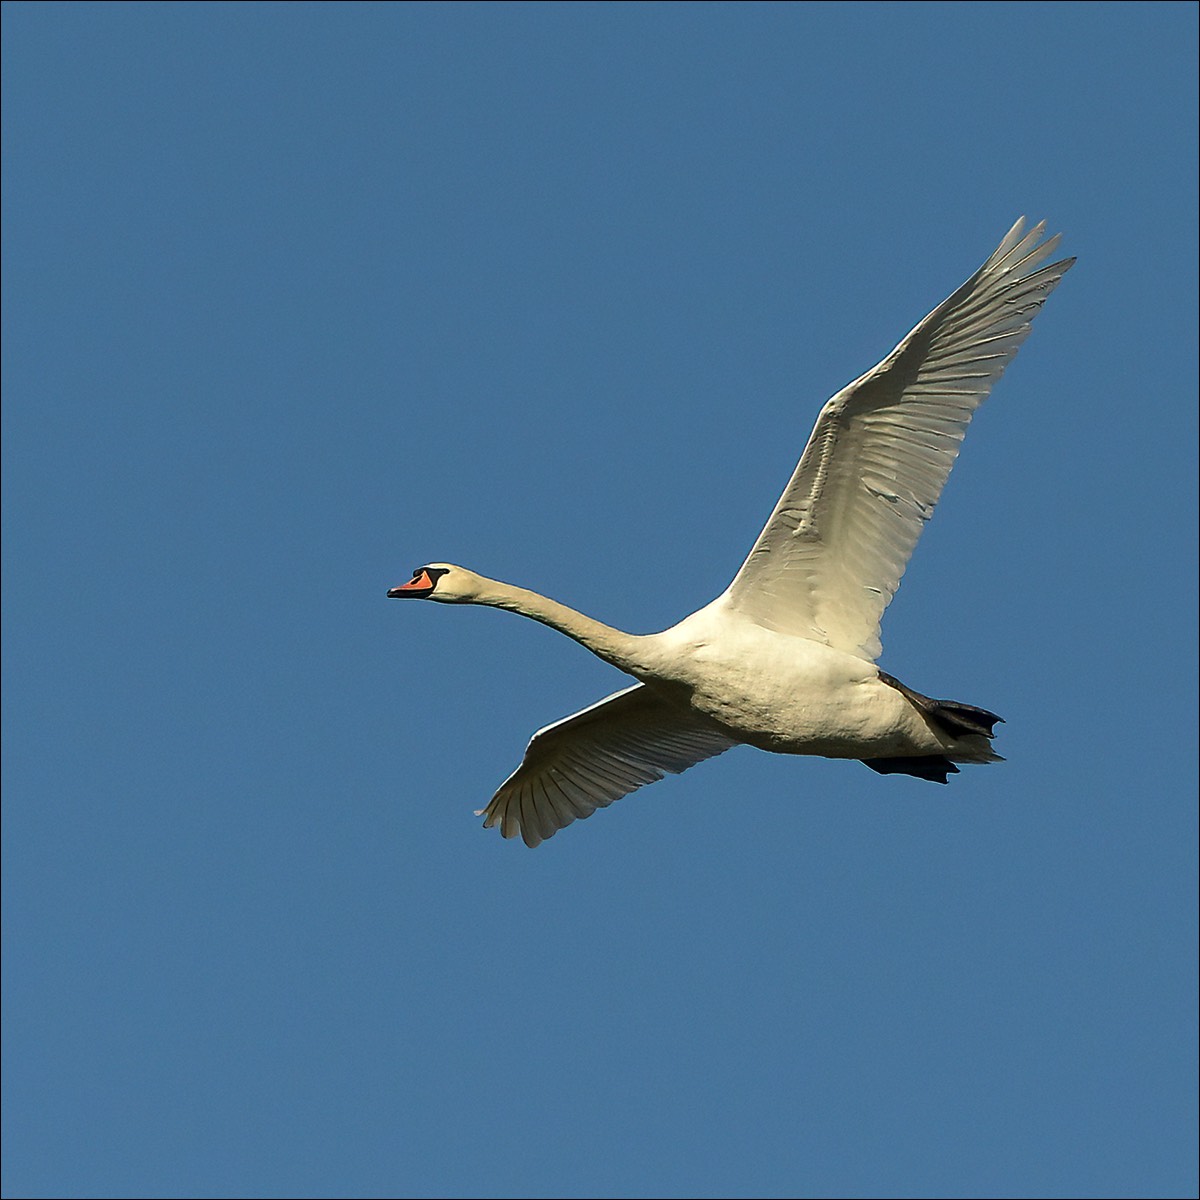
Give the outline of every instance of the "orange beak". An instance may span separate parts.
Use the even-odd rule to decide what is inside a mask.
[[[425,570],[421,570],[415,574],[412,580],[405,584],[390,589],[387,593],[388,598],[423,597],[431,593],[435,587],[434,582]]]

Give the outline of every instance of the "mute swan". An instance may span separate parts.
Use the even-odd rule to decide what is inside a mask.
[[[516,612],[559,630],[639,682],[534,733],[521,764],[479,814],[507,839],[519,833],[530,848],[639,787],[744,743],[775,752],[857,759],[881,774],[902,773],[945,784],[956,763],[1000,762],[990,743],[998,716],[979,707],[922,696],[877,668],[880,621],[945,484],[971,417],[1029,333],[1032,318],[1075,259],[1042,265],[1059,243],[1059,235],[1042,241],[1044,222],[1025,233],[1022,217],[980,269],[913,329],[885,359],[825,403],[799,464],[751,552],[723,595],[663,633],[638,636],[618,631],[541,595],[442,562],[419,567],[409,582],[389,590],[387,597],[488,605]]]

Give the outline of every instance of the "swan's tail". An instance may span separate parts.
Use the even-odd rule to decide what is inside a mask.
[[[958,773],[957,762],[978,764],[1003,761],[1003,757],[995,753],[990,744],[996,723],[1003,723],[1003,718],[988,710],[961,702],[935,699],[914,691],[880,670],[879,679],[899,691],[926,719],[939,732],[954,739],[957,744],[942,755],[903,757],[862,760],[867,766],[881,774],[904,774],[945,784],[950,774]]]
[[[960,702],[934,699],[917,692],[881,670],[878,675],[881,681],[899,691],[940,731],[954,738],[960,738],[975,735],[991,739],[994,735],[994,724],[1003,723],[1003,718],[985,709]]]

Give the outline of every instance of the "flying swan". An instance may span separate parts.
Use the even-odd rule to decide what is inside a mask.
[[[799,464],[758,539],[728,589],[711,603],[662,633],[632,636],[540,595],[443,562],[423,566],[387,597],[487,605],[515,612],[559,630],[639,682],[534,733],[521,764],[479,813],[507,839],[519,834],[530,848],[635,789],[744,743],[769,751],[859,760],[881,774],[905,774],[944,784],[959,764],[1001,761],[990,745],[998,715],[979,707],[923,696],[879,669],[881,619],[943,489],[969,422],[1028,334],[1033,317],[1075,259],[1046,263],[1060,236],[1042,241],[1044,222],[1025,233],[1022,217],[979,270],[914,328],[883,361],[832,397],[823,407]]]

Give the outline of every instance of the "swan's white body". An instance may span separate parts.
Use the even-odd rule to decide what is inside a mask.
[[[796,471],[743,566],[725,593],[669,630],[649,635],[627,635],[545,597],[447,564],[426,565],[388,595],[506,608],[558,629],[640,682],[536,733],[518,770],[503,784],[487,807],[485,824],[534,846],[563,827],[643,785],[742,743],[777,752],[858,759],[882,773],[906,773],[943,783],[956,764],[998,761],[990,742],[995,715],[967,705],[920,696],[877,669],[879,624],[923,527],[938,500],[971,417],[1028,333],[1032,317],[1074,259],[1043,266],[1059,239],[1041,241],[1042,224],[1025,234],[1019,220],[984,266],[915,328],[883,362],[833,397],[824,407]]]
[[[817,642],[771,631],[750,621],[718,600],[665,632],[648,638],[650,658],[656,665],[647,673],[634,672],[659,688],[674,686],[693,710],[714,720],[737,740],[770,751],[854,759],[941,754],[958,744],[933,730],[898,690],[881,682],[876,666],[861,658]],[[984,753],[981,762],[995,756]]]

